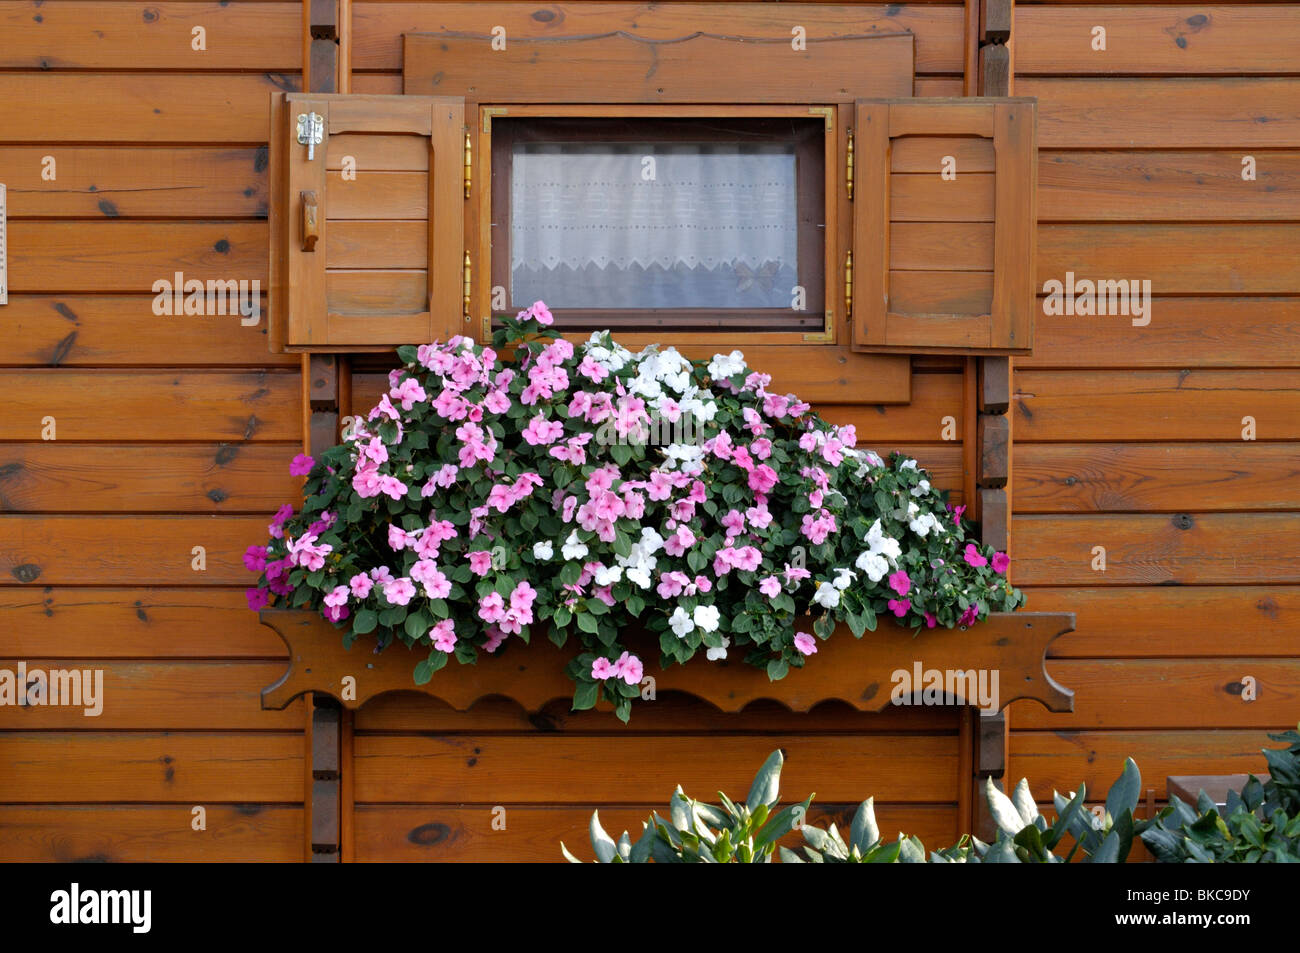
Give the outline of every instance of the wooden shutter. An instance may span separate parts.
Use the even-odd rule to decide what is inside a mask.
[[[464,331],[464,213],[467,165],[463,99],[450,97],[284,94],[282,107],[274,110],[276,145],[283,168],[272,197],[272,234],[284,247],[272,251],[284,268],[273,280],[273,293],[283,307],[272,306],[272,321],[283,321],[283,334],[271,336],[293,350],[348,350],[441,340]],[[311,157],[297,137],[298,116],[314,113],[323,117],[324,139]],[[313,245],[310,234],[313,202],[316,238]]]
[[[960,99],[862,100],[856,102],[854,132],[855,169],[852,280],[853,345],[856,350],[967,353],[1024,353],[1031,349],[1035,308],[1036,145],[1034,100],[970,98]]]

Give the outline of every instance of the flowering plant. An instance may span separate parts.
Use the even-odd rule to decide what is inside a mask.
[[[971,625],[991,611],[1012,611],[1025,600],[1005,579],[1008,559],[968,538],[961,507],[950,508],[914,460],[858,450],[854,429],[825,423],[798,397],[769,392],[770,376],[748,368],[740,351],[693,363],[671,348],[650,347],[634,355],[600,332],[576,347],[553,331],[550,313],[540,301],[497,331],[491,348],[464,338],[397,350],[404,365],[389,373],[390,392],[318,460],[297,456],[290,471],[307,477],[301,511],[285,504],[273,518],[268,545],[250,547],[244,562],[262,576],[248,595],[253,610],[271,604],[316,610],[353,638],[374,634],[382,648],[396,641],[429,649],[414,671],[421,685],[452,658],[468,664],[540,629],[560,647],[573,637],[578,649],[567,670],[575,682],[574,709],[591,708],[603,695],[626,722],[643,677],[643,662],[623,643],[625,633],[640,627],[658,636],[662,665],[684,663],[700,652],[715,661],[737,652],[776,680],[805,662],[842,621],[859,638],[884,613],[915,629]]]

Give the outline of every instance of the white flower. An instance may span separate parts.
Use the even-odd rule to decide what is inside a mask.
[[[879,582],[888,572],[890,567],[888,561],[880,554],[868,551],[864,551],[857,559],[855,564],[858,569],[864,572],[872,583]]]
[[[939,522],[932,513],[925,513],[918,516],[909,522],[909,528],[918,535],[925,538],[931,530],[939,530],[941,526]]]
[[[645,526],[642,530],[640,544],[639,544],[648,555],[653,555],[663,548],[665,540],[653,527]]]
[[[705,632],[712,632],[717,630],[720,618],[720,613],[716,606],[710,605],[700,605],[695,608],[693,614],[694,624]]]
[[[681,606],[677,606],[669,620],[669,624],[675,634],[679,639],[684,637],[696,628],[695,624],[688,613]]]
[[[847,588],[856,575],[847,568],[837,568],[835,571],[837,575],[833,582],[835,588],[842,591]]]
[[[707,369],[711,377],[715,379],[729,378],[739,373],[745,369],[744,356],[740,350],[733,350],[730,355],[715,354]]]
[[[885,536],[878,518],[868,530],[866,540],[871,554],[884,557],[892,561],[897,559],[901,554],[901,547],[898,540]],[[857,568],[864,568],[860,564]]]
[[[908,459],[899,465],[899,470],[904,470],[906,469],[917,470],[918,466],[916,459]]]
[[[626,570],[626,578],[642,589],[650,589],[652,581],[650,573],[643,567],[637,566]]]
[[[577,539],[576,531],[572,531],[562,547],[562,555],[567,560],[581,559],[588,554],[588,549],[586,545]]]
[[[553,555],[553,545],[551,541],[547,540],[533,544],[533,555],[535,559],[542,560],[550,560]]]
[[[840,599],[840,591],[834,587],[831,583],[825,582],[821,582],[818,586],[817,590],[813,598],[814,602],[828,609],[832,609],[838,606]]]
[[[606,567],[602,566],[594,571],[594,577],[595,581],[598,586],[607,586],[612,585],[622,579],[623,571],[622,567]]]
[[[729,638],[723,637],[721,641],[721,647],[708,647],[706,654],[707,660],[712,661],[724,660],[727,656],[727,652],[730,642]]]
[[[919,497],[929,492],[931,488],[929,481],[922,479],[916,487],[912,488],[910,492],[913,497]]]

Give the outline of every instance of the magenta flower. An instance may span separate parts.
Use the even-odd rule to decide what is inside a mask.
[[[269,605],[270,601],[267,589],[263,588],[251,588],[246,590],[246,597],[249,609],[253,611],[257,611]]]
[[[971,605],[964,611],[958,620],[958,624],[962,626],[968,626],[976,622],[979,617],[979,611],[977,605]]]
[[[997,574],[1004,574],[1008,568],[1010,562],[1009,557],[1006,553],[1000,552],[995,552],[992,558],[992,567]]]
[[[267,547],[261,546],[250,546],[245,553],[243,558],[246,568],[251,571],[260,572],[264,570],[266,565]]]
[[[888,577],[888,583],[891,589],[900,596],[907,595],[911,587],[911,581],[906,571],[900,569]]]
[[[322,610],[323,617],[332,622],[338,622],[350,617],[350,611],[347,606],[325,606]]]
[[[815,639],[808,633],[799,632],[794,636],[794,644],[797,650],[805,656],[815,654],[818,650]]]
[[[964,552],[964,557],[967,564],[973,567],[978,568],[988,565],[988,560],[980,554],[974,543],[968,543]]]
[[[304,476],[310,474],[315,462],[311,456],[300,453],[292,459],[289,469],[290,475],[297,476]]]
[[[923,613],[927,628],[934,629],[937,625],[937,617],[929,612],[927,611]]]
[[[889,609],[899,618],[903,617],[911,608],[911,604],[910,600],[898,600],[890,599],[887,604]]]

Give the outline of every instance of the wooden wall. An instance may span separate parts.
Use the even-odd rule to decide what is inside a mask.
[[[1016,3],[1014,37],[1014,94],[1039,97],[1039,282],[1064,276],[1150,279],[1154,297],[1151,324],[1136,328],[1128,317],[1039,317],[1035,354],[1014,364],[1013,579],[1028,589],[1030,609],[1076,611],[1079,629],[1059,640],[1048,670],[1077,693],[1073,715],[1053,715],[1033,706],[1012,706],[1009,778],[1028,775],[1040,800],[1083,781],[1099,793],[1116,778],[1125,755],[1134,755],[1157,799],[1164,797],[1166,775],[1263,771],[1264,729],[1281,730],[1300,719],[1300,512],[1300,256],[1300,79],[1295,78],[1298,5],[1135,5]],[[1244,702],[1241,685],[1248,676],[1258,681],[1258,699]],[[1090,48],[1094,26],[1106,28],[1107,51]],[[1093,547],[1106,547],[1106,571],[1091,569]],[[1241,178],[1246,155],[1257,161],[1256,181]],[[1241,439],[1246,416],[1256,419],[1257,440]]]
[[[243,550],[263,535],[268,513],[298,493],[285,465],[303,440],[299,359],[268,354],[265,324],[242,328],[238,316],[155,316],[150,291],[158,278],[267,280],[267,105],[271,90],[301,88],[301,4],[294,2],[0,2],[0,179],[8,185],[10,301],[0,308],[0,390],[5,397],[0,423],[0,666],[103,668],[106,698],[99,718],[66,708],[0,708],[0,860],[294,860],[304,858],[304,712],[300,701],[283,712],[260,712],[259,691],[282,670],[283,645],[245,608]],[[206,832],[191,829],[194,806],[206,807]],[[194,27],[204,27],[206,51],[193,50]],[[193,547],[205,549],[206,569],[193,569]],[[54,418],[56,440],[41,439],[46,416]],[[45,156],[53,156],[55,179],[41,178]]]

